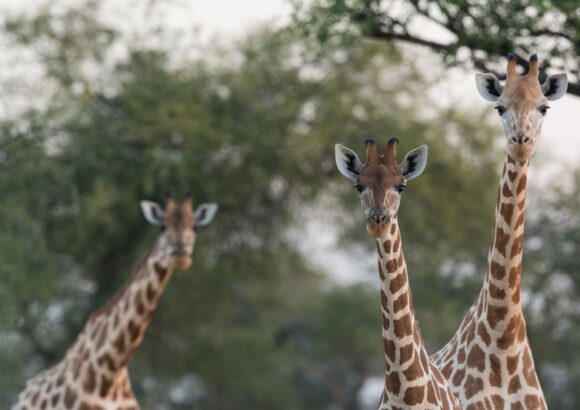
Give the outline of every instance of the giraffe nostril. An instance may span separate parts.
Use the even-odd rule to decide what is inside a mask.
[[[530,138],[529,137],[525,137],[523,141],[524,143],[528,143],[530,140]]]

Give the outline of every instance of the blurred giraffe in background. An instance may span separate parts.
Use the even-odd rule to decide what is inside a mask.
[[[539,71],[537,55],[533,55],[529,61],[529,72],[521,76],[516,70],[516,56],[509,54],[505,87],[491,74],[476,74],[478,92],[487,100],[494,101],[502,122],[507,140],[505,159],[499,185],[495,214],[492,243],[488,255],[488,270],[478,299],[468,311],[457,332],[446,346],[432,357],[451,385],[465,409],[546,409],[547,407],[536,372],[528,338],[520,300],[520,283],[523,247],[525,198],[528,167],[535,148],[550,101],[559,99],[566,91],[567,79],[565,74],[551,75],[541,85],[538,79]]]
[[[182,204],[177,204],[169,197],[164,210],[154,202],[142,201],[141,206],[146,220],[164,229],[156,242],[136,268],[131,279],[105,306],[91,314],[84,327],[73,345],[59,363],[29,380],[13,410],[61,410],[65,409],[86,410],[136,410],[140,407],[133,393],[127,366],[135,351],[141,343],[154,311],[174,269],[185,270],[190,267],[195,240],[195,228],[207,225],[213,218],[218,207],[214,204],[201,204],[194,213],[192,209],[192,201],[189,197]]]
[[[367,231],[375,239],[378,253],[378,266],[381,283],[381,299],[382,333],[386,364],[385,382],[379,409],[461,409],[459,403],[439,370],[430,360],[423,344],[419,328],[416,322],[397,217],[402,192],[406,187],[406,182],[420,175],[425,168],[427,157],[427,146],[422,146],[408,153],[400,165],[396,164],[396,149],[397,139],[390,139],[385,155],[379,155],[374,141],[366,140],[367,160],[364,166],[353,151],[339,144],[335,148],[336,164],[342,174],[353,181],[360,195],[362,207],[365,214]]]

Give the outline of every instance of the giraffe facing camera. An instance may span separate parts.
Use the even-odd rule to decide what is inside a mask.
[[[366,227],[369,234],[376,238],[385,237],[389,232],[389,224],[396,216],[399,208],[401,196],[406,187],[406,182],[415,178],[422,174],[426,166],[428,150],[427,146],[423,145],[409,152],[399,165],[396,161],[396,147],[398,143],[398,138],[390,138],[385,153],[380,156],[375,141],[369,139],[365,141],[367,160],[364,165],[354,152],[341,144],[335,144],[335,158],[338,169],[343,175],[354,182],[355,189],[359,192],[362,206],[366,219]]]
[[[141,201],[141,206],[145,219],[152,224],[161,228],[162,232],[158,242],[158,246],[164,249],[164,253],[172,262],[173,267],[180,270],[185,270],[189,268],[191,264],[191,257],[195,241],[195,232],[197,228],[203,227],[209,224],[217,212],[217,205],[213,203],[201,204],[193,213],[193,202],[191,196],[187,196],[182,203],[177,203],[170,195],[167,199],[164,210],[158,203],[146,200]]]
[[[494,74],[476,74],[476,84],[478,91],[483,98],[489,101],[495,102],[495,107],[500,117],[507,140],[507,150],[514,160],[521,161],[528,159],[533,155],[536,143],[540,135],[544,117],[550,107],[548,101],[554,101],[562,97],[567,89],[567,74],[556,74],[547,77],[542,85],[539,81],[539,62],[536,54],[532,55],[528,61],[529,69],[526,74],[521,75],[516,71],[517,58],[511,52],[508,57],[506,81],[503,86]]]
[[[102,307],[91,314],[78,336],[61,361],[27,381],[26,385],[12,409],[17,410],[33,409],[52,410],[72,409],[77,410],[106,410],[113,409],[136,410],[140,408],[132,389],[128,365],[142,341],[160,299],[175,269],[184,270],[190,268],[195,239],[195,229],[209,224],[217,211],[217,204],[202,204],[193,212],[193,199],[189,196],[179,204],[169,197],[164,208],[155,202],[141,201],[141,208],[147,221],[162,228],[159,238],[137,265],[129,281]]]

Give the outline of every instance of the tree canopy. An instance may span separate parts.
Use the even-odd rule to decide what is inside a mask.
[[[93,310],[99,307],[126,281],[139,256],[153,243],[157,233],[144,221],[139,208],[141,198],[159,200],[168,188],[178,197],[192,190],[196,202],[213,201],[221,206],[214,222],[199,234],[191,271],[173,276],[144,340],[130,366],[134,388],[144,408],[169,409],[360,409],[360,389],[370,377],[383,375],[379,296],[375,287],[366,285],[337,286],[331,276],[299,252],[298,240],[289,231],[306,231],[305,210],[330,203],[324,212],[343,235],[341,253],[362,245],[373,260],[373,241],[365,233],[359,204],[353,188],[335,170],[333,147],[338,141],[361,153],[364,139],[370,135],[383,145],[391,135],[399,136],[401,154],[425,142],[431,147],[426,173],[409,184],[399,212],[417,312],[428,347],[432,352],[450,337],[480,286],[492,219],[500,153],[493,141],[500,131],[486,124],[487,113],[474,109],[437,107],[423,93],[432,84],[415,61],[407,57],[405,49],[378,41],[352,40],[323,45],[294,35],[288,30],[259,30],[237,42],[201,50],[197,58],[176,60],[171,43],[152,37],[146,46],[129,41],[98,15],[99,1],[64,7],[40,9],[36,14],[8,19],[1,34],[35,56],[43,70],[41,97],[48,104],[32,104],[21,113],[3,119],[0,125],[0,359],[0,378],[0,406],[8,407],[27,378],[59,360]],[[566,380],[573,383],[580,371],[568,349],[545,349],[536,359],[548,395],[568,409],[575,389],[550,383],[550,376],[566,363],[575,368]],[[547,347],[560,340],[573,347],[576,335],[568,327],[564,333],[542,333],[545,317],[534,315],[529,327]],[[548,232],[555,240],[575,243],[576,227],[571,223],[567,230]],[[530,271],[528,286],[543,277],[539,265]],[[574,282],[577,274],[571,262],[560,270]],[[561,262],[560,248],[554,243],[550,263]],[[546,281],[541,280],[534,292],[544,294]],[[379,282],[376,271],[353,273],[369,276]],[[575,196],[565,202],[573,212]]]
[[[498,62],[503,62],[506,55],[511,52],[515,53],[521,66],[527,71],[528,65],[527,57],[537,52],[541,60],[541,81],[545,78],[547,72],[567,72],[570,78],[568,93],[580,97],[580,19],[577,2],[573,0],[550,1],[506,0],[477,1],[471,0],[407,0],[403,1],[381,0],[321,0],[309,1],[295,0],[294,16],[297,28],[304,33],[323,41],[340,36],[360,35],[374,39],[419,45],[438,53],[446,64],[472,67],[485,72],[498,72]]]

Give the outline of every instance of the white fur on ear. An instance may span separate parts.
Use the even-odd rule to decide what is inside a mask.
[[[556,100],[562,97],[566,93],[568,84],[566,74],[556,74],[548,77],[542,85],[542,91],[546,98],[551,101]]]
[[[162,220],[164,213],[164,211],[158,203],[152,201],[144,200],[140,202],[141,204],[142,211],[145,218],[148,222],[156,226],[162,226],[163,222]]]
[[[214,203],[205,203],[198,206],[195,213],[196,215],[196,227],[202,227],[208,225],[213,219],[218,209],[218,205]]]
[[[426,166],[428,153],[428,149],[427,145],[423,145],[419,147],[414,149],[407,154],[399,166],[401,172],[403,176],[407,181],[415,178],[422,174]]]
[[[353,151],[346,147],[340,144],[335,144],[335,159],[337,167],[341,174],[350,179],[354,181],[357,177],[362,169],[363,165],[359,158]]]
[[[496,101],[502,93],[503,87],[495,75],[491,74],[485,74],[477,73],[475,77],[477,89],[480,95],[485,99],[489,101]]]

